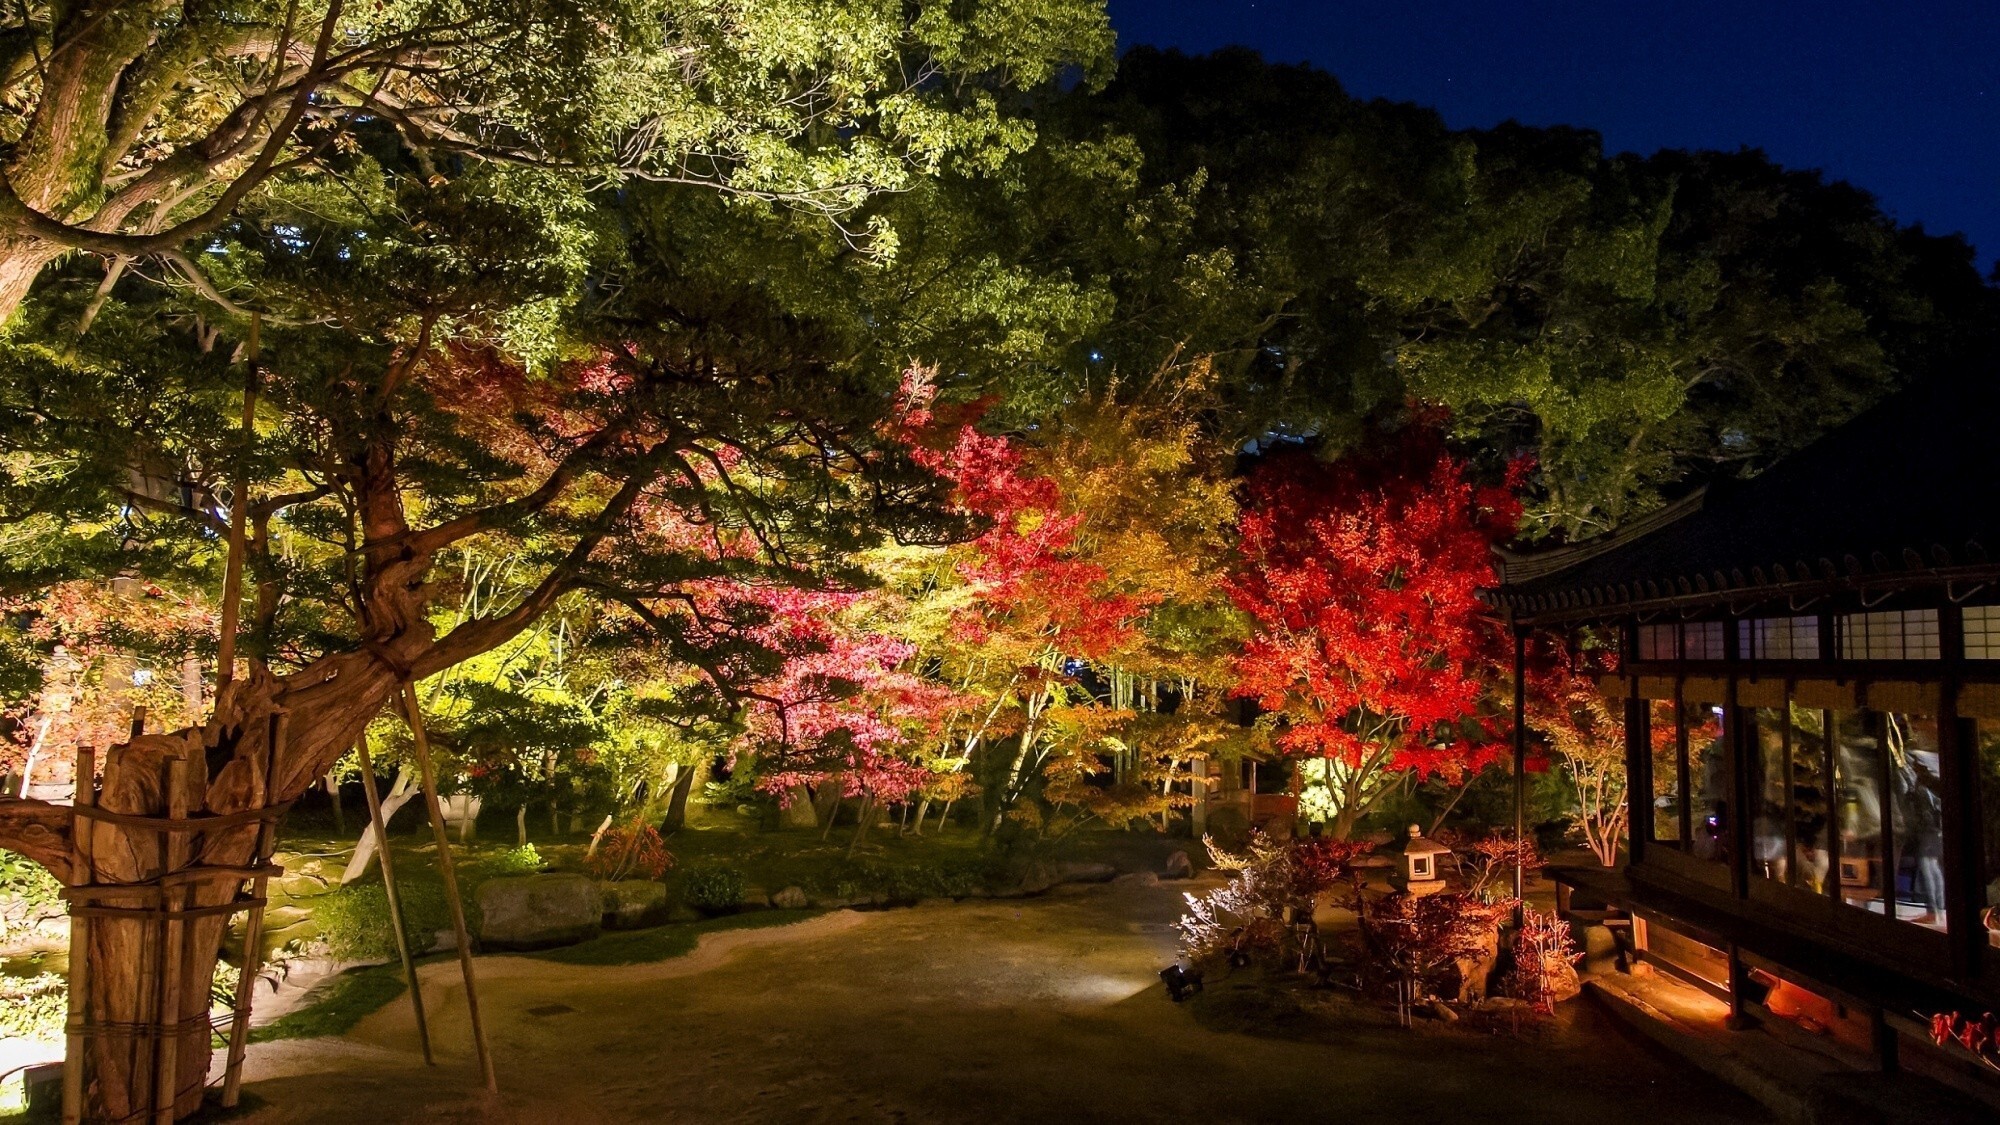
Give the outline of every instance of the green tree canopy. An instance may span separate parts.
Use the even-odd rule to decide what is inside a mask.
[[[1142,48],[1125,56],[1116,82],[1048,105],[1044,132],[1095,142],[1128,137],[1144,155],[1132,192],[1099,202],[1096,234],[1065,241],[1077,275],[1105,277],[1116,305],[1090,350],[1127,371],[1146,371],[1173,355],[1216,357],[1232,407],[1221,432],[1238,439],[1308,433],[1344,449],[1369,415],[1414,397],[1451,408],[1461,436],[1498,455],[1531,450],[1543,464],[1524,533],[1581,537],[1605,529],[1704,478],[1755,471],[1907,380],[1961,367],[1990,352],[2000,311],[1963,241],[1897,225],[1860,189],[1778,166],[1758,152],[1607,155],[1590,131],[1505,125],[1486,131],[1452,131],[1428,108],[1351,98],[1330,75],[1232,50],[1199,59]]]

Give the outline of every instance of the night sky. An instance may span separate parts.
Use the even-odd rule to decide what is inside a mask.
[[[1872,191],[1894,217],[1938,233],[1963,232],[1979,249],[1983,270],[2000,254],[2000,0],[1416,0],[1108,0],[1121,49],[1144,43],[1199,52],[1230,44],[1251,46],[1273,60],[1308,61],[1335,74],[1352,94],[1430,104],[1454,127],[1488,126],[1510,118],[1531,124],[1573,124],[1601,131],[1608,151],[1757,146],[1789,166],[1818,168]]]

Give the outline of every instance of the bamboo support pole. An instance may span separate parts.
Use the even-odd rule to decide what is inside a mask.
[[[406,720],[411,730],[419,765],[424,798],[437,846],[440,872],[455,931],[457,949],[465,984],[471,1029],[483,1079],[488,1090],[498,1092],[497,1077],[480,1017],[468,931],[457,887],[449,839],[438,795],[434,768],[416,694],[412,686],[405,682],[402,694]]]
[[[185,905],[186,887],[180,884],[159,886],[163,911],[158,1004],[153,1047],[155,1051],[153,1113],[154,1125],[173,1125],[177,1098],[178,1062],[183,1001],[182,986],[185,934],[180,914]],[[166,762],[167,818],[178,823],[186,818],[186,758],[171,758]],[[187,842],[179,831],[168,830],[161,834],[162,876],[178,871],[184,863]]]
[[[268,818],[259,822],[252,866],[261,872],[252,878],[252,902],[246,919],[239,975],[235,991],[221,1104],[226,1109],[238,1105],[256,978],[261,968],[264,903],[268,887],[268,875],[262,873],[275,845],[275,822]],[[280,757],[288,732],[288,713],[279,710],[271,717],[266,766],[259,787],[259,807],[268,806],[271,792],[271,773]]]
[[[371,758],[364,733],[357,741],[356,750],[366,804],[381,866],[390,916],[399,955],[408,985],[413,1013],[426,1065],[435,1065],[420,986],[404,923],[394,869]]]
[[[88,918],[72,910],[70,933],[68,1012],[66,1031],[66,1059],[62,1076],[61,1122],[65,1125],[77,1125],[81,1122],[86,1044],[85,1035],[87,992],[89,983]],[[91,822],[78,816],[72,819],[72,886],[87,886],[94,881],[90,858]],[[93,746],[79,746],[75,768],[74,807],[89,807],[95,801],[95,754]]]
[[[248,502],[248,468],[242,466],[233,481],[219,637],[217,680],[218,704],[221,689],[233,680],[245,549],[245,527]],[[260,318],[253,314],[250,323],[241,428],[245,447],[240,454],[247,457],[249,444],[253,435],[257,391]]]

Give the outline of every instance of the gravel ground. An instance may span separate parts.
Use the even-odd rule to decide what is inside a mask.
[[[1536,1043],[1370,1027],[1314,1044],[1212,1031],[1167,999],[1154,973],[1172,957],[1179,896],[1171,887],[1114,886],[1028,900],[949,903],[867,913],[838,912],[784,928],[712,934],[692,956],[652,965],[588,968],[499,956],[479,959],[480,998],[498,1062],[500,1095],[479,1090],[456,963],[429,964],[421,972],[441,1065],[422,1067],[407,1003],[392,1003],[341,1038],[256,1045],[248,1069],[256,1123],[496,1122],[583,1125],[599,1122],[1397,1122],[1748,1122],[1769,1120],[1750,1100],[1621,1033],[1578,1002],[1560,1030]]]

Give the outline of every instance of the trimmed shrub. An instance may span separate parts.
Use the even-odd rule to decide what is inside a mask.
[[[507,850],[492,858],[487,865],[493,876],[531,875],[543,872],[548,865],[534,845],[530,843]]]
[[[312,900],[314,919],[331,956],[342,961],[391,961],[398,957],[385,889],[380,882],[351,885]],[[413,953],[425,952],[435,944],[437,932],[452,925],[441,884],[427,880],[401,880],[399,886],[406,930]]]
[[[741,907],[746,885],[745,878],[739,870],[726,866],[714,865],[688,869],[683,887],[684,896],[689,905],[709,913],[719,913]]]

